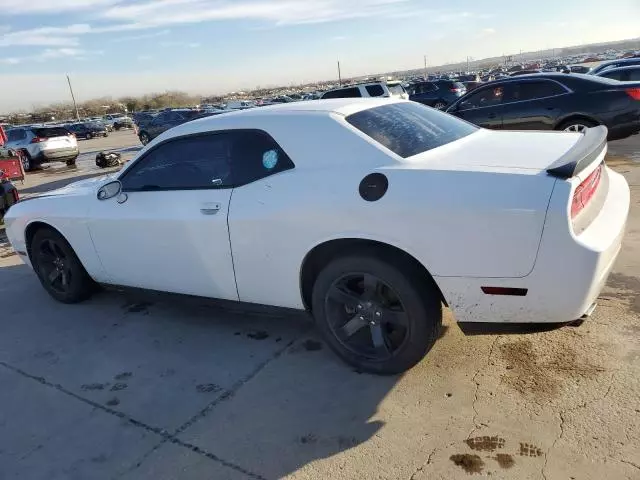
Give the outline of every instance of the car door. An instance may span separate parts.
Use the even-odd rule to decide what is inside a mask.
[[[553,129],[557,119],[562,115],[563,96],[569,94],[569,90],[556,81],[540,79],[522,80],[505,83],[504,97],[502,107],[502,119],[503,129],[534,130],[546,130]]]
[[[238,300],[231,254],[227,217],[233,184],[230,174],[230,154],[234,139],[233,133],[219,132],[184,136],[162,142],[148,151],[118,177],[122,184],[122,195],[105,200],[95,199],[90,208],[88,225],[95,248],[106,273],[105,283],[170,292],[232,300]]]
[[[468,95],[463,97],[447,111],[461,118],[484,128],[497,129],[502,129],[502,103],[504,92],[504,84],[500,83],[478,88]]]

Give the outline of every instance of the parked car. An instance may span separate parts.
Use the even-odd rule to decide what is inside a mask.
[[[90,122],[86,123],[78,123],[66,125],[65,128],[75,135],[77,138],[81,138],[89,140],[95,137],[108,137],[108,131],[105,126],[96,123]]]
[[[607,69],[611,68],[615,68],[629,66],[640,65],[640,58],[630,58],[626,59],[621,59],[604,62],[590,70],[589,73],[591,75],[597,75],[601,72]]]
[[[202,113],[198,110],[184,109],[177,109],[173,110],[166,110],[159,113],[147,124],[139,127],[138,136],[142,144],[145,145],[162,133],[169,129],[193,119]]]
[[[510,73],[510,76],[513,77],[523,75],[542,73],[542,70],[537,69],[535,70],[520,70]]]
[[[416,102],[442,110],[466,93],[466,87],[460,82],[449,80],[435,80],[435,81],[416,83],[409,87],[409,99]]]
[[[133,120],[129,117],[125,115],[117,114],[119,115],[106,115],[103,120],[106,124],[111,125],[113,129],[117,131],[124,128],[134,128],[134,124]]]
[[[575,73],[586,74],[590,72],[591,68],[583,65],[570,65],[568,67],[571,73]]]
[[[18,127],[7,131],[8,140],[5,147],[21,151],[24,170],[29,171],[39,167],[42,163],[53,162],[64,162],[70,166],[75,165],[79,152],[76,138],[70,131],[63,127],[31,126],[27,127]]]
[[[414,102],[391,99],[342,99],[264,107],[187,123],[170,130],[110,179],[86,179],[12,207],[6,216],[8,238],[21,259],[32,266],[44,288],[54,299],[68,304],[83,301],[102,283],[311,311],[327,343],[341,358],[363,371],[385,374],[402,372],[414,365],[428,352],[440,334],[443,301],[447,303],[460,325],[479,322],[554,323],[572,321],[590,313],[620,249],[630,204],[630,190],[623,176],[605,166],[606,128],[593,128],[586,133],[496,132],[485,130]]]
[[[404,88],[400,82],[369,82],[371,83],[355,84],[342,87],[328,91],[322,94],[321,99],[348,98],[354,98],[363,97],[361,98],[375,97],[396,98],[407,99],[408,95]]]
[[[623,67],[616,67],[603,70],[595,75],[598,76],[620,81],[640,81],[640,64],[636,65]]]
[[[551,73],[544,73],[491,82],[462,97],[447,109],[447,112],[483,127],[495,129],[538,130],[562,130],[582,132],[588,128],[604,124],[608,129],[610,140],[624,138],[640,131],[640,82],[632,83],[624,83],[592,75]]]

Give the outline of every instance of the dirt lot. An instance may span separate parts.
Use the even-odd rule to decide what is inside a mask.
[[[633,162],[640,152],[640,136],[610,145],[612,166],[625,174],[632,186],[632,210],[624,249],[593,317],[581,326],[530,335],[464,336],[447,312],[441,339],[423,362],[403,376],[388,378],[359,374],[341,363],[318,338],[305,315],[273,316],[246,310],[223,310],[203,301],[159,297],[143,298],[107,291],[80,305],[70,306],[54,303],[6,245],[0,250],[0,333],[0,479],[276,479],[449,479],[481,477],[520,479],[639,479],[640,475],[640,165]],[[96,150],[137,145],[133,132],[121,132],[106,139],[82,142],[85,153],[74,171],[61,166],[30,175],[22,190],[27,194],[51,189],[80,177],[102,173],[92,164]]]

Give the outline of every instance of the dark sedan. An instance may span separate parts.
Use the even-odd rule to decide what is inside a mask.
[[[449,80],[436,80],[432,81],[421,82],[410,85],[407,89],[410,100],[441,110],[445,108],[466,93],[466,87],[460,82]]]
[[[103,125],[96,123],[90,122],[85,123],[77,123],[65,126],[65,128],[76,136],[76,138],[83,139],[91,139],[98,136],[107,137],[108,133],[107,128]]]
[[[513,130],[557,130],[580,131],[599,125],[605,125],[609,131],[609,140],[624,138],[640,131],[640,82],[621,82],[596,76],[577,74],[546,73],[544,74],[525,75],[514,78],[491,82],[465,95],[447,109],[449,113],[486,128]]]
[[[589,71],[589,75],[597,75],[609,68],[616,68],[629,66],[640,65],[640,58],[629,58],[627,59],[621,59],[603,62]]]

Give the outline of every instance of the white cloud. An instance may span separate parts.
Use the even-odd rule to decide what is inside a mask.
[[[90,25],[86,24],[74,24],[63,27],[47,27],[18,31],[13,31],[0,35],[0,47],[15,46],[77,46],[79,43],[77,36],[91,31]]]
[[[493,28],[485,28],[480,32],[484,35],[492,35],[498,32]]]
[[[4,64],[13,65],[21,63],[21,59],[19,58],[14,57],[10,57],[8,58],[0,58],[0,63]]]
[[[135,35],[123,36],[116,37],[111,40],[112,43],[116,43],[128,41],[134,41],[146,39],[159,37],[167,35],[171,32],[168,28],[157,32]]]
[[[0,12],[7,14],[29,14],[40,13],[44,14],[51,13],[55,13],[63,11],[84,10],[93,9],[104,6],[113,5],[123,0],[0,0]]]
[[[160,42],[160,46],[165,47],[179,47],[198,48],[202,45],[201,44],[197,42],[193,42],[171,41],[163,41],[165,42]]]

